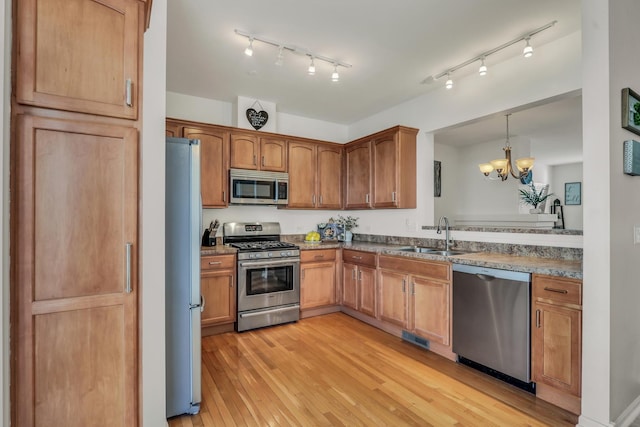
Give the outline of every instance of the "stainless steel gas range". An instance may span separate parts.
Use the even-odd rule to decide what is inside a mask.
[[[276,222],[224,223],[223,228],[223,243],[238,249],[237,264],[237,302],[238,312],[236,326],[237,332],[299,320],[300,308],[300,251],[296,245],[280,241],[280,224]]]

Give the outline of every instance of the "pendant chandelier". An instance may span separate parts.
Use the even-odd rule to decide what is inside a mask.
[[[509,116],[512,114],[506,114],[506,141],[504,149],[505,153],[505,158],[492,160],[488,163],[479,164],[480,171],[489,179],[505,181],[508,177],[510,175],[517,179],[523,179],[529,174],[534,164],[535,158],[531,157],[527,157],[516,159],[516,168],[513,168],[511,158],[511,147],[509,139]],[[491,178],[490,175],[493,170],[497,171],[498,178]],[[514,173],[517,167],[518,174]]]

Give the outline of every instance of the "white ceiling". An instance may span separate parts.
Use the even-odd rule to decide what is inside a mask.
[[[423,80],[554,20],[559,21],[555,26],[532,38],[533,48],[580,30],[580,0],[321,0],[217,1],[169,0],[168,5],[167,90],[174,92],[234,103],[239,95],[277,103],[277,111],[336,123],[349,124],[432,90],[443,82],[439,80],[430,84],[420,84]],[[242,54],[248,40],[234,33],[234,28],[296,46],[354,65],[348,69],[340,68],[340,82],[330,82],[332,66],[316,60],[316,76],[307,76],[308,57],[287,52],[282,67],[275,66],[278,49],[255,41],[253,58]],[[524,44],[520,43],[486,59],[489,69],[497,61],[520,55]],[[475,73],[479,64],[473,64],[455,74]],[[505,127],[496,125],[496,133]]]

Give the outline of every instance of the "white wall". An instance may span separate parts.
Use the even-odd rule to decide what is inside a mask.
[[[10,383],[9,334],[10,327],[9,318],[9,291],[10,287],[9,276],[10,263],[9,254],[10,233],[9,228],[9,152],[10,140],[9,136],[10,122],[10,95],[11,33],[11,0],[2,0],[0,4],[0,22],[3,26],[0,30],[0,44],[3,48],[3,54],[0,59],[0,133],[2,140],[0,151],[0,185],[2,197],[0,199],[0,228],[2,228],[2,242],[0,246],[0,324],[1,336],[0,345],[1,351],[0,364],[0,423],[8,427],[10,421],[10,394],[9,387]]]
[[[150,28],[146,31],[144,38],[144,99],[142,117],[143,125],[140,151],[140,189],[141,193],[140,214],[140,288],[141,310],[140,314],[142,359],[140,365],[142,378],[141,385],[141,402],[142,426],[147,427],[166,426],[165,393],[165,290],[164,265],[165,256],[164,219],[165,146],[164,141],[166,71],[166,42],[167,0],[155,0],[153,4]]]
[[[565,183],[572,182],[582,182],[583,173],[582,162],[553,166],[551,176],[552,176],[550,190],[555,195],[551,197],[551,201],[557,198],[563,206],[563,210],[566,229],[583,229],[583,213],[584,199],[581,205],[565,205],[564,193]]]

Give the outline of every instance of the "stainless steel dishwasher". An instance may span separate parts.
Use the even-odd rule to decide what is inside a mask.
[[[533,392],[534,385],[530,383],[530,274],[468,265],[453,264],[453,352],[458,355],[459,361],[484,370],[493,375]]]

